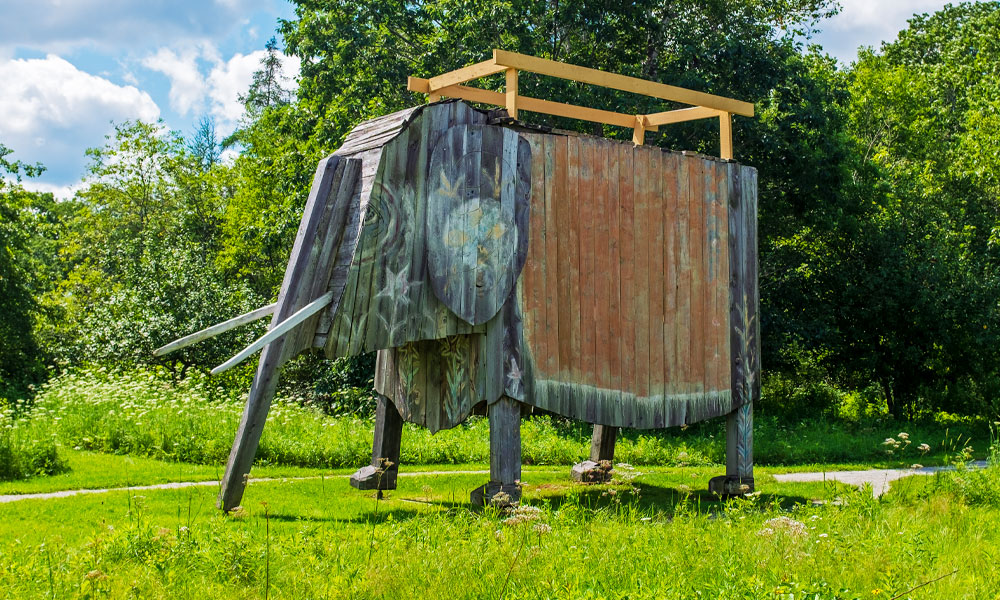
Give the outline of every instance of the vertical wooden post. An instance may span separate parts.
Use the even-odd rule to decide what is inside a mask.
[[[506,70],[506,108],[508,113],[511,118],[517,119],[518,115],[517,101],[518,89],[518,70],[511,68]]]
[[[643,145],[646,123],[646,117],[643,115],[636,115],[636,121],[633,133],[633,143],[637,145]]]
[[[498,493],[504,492],[509,499],[504,503],[515,503],[520,501],[521,495],[520,481],[521,475],[521,466],[520,403],[506,396],[502,397],[488,407],[488,416],[490,428],[490,482],[471,492],[471,501],[475,504],[483,505],[490,502]]]
[[[611,466],[614,459],[614,449],[618,431],[618,427],[595,424],[593,431],[589,459],[574,465],[571,471],[571,479],[583,483],[603,483],[611,480],[612,474]]]
[[[432,92],[428,94],[428,103],[432,103],[441,100],[441,95]]]
[[[758,308],[757,201],[756,171],[730,163],[728,235],[730,278],[730,306],[731,394],[733,409],[727,416],[727,464],[726,475],[713,478],[709,483],[710,491],[722,495],[737,495],[753,491],[753,404],[760,396],[760,346]]]
[[[720,112],[719,116],[720,124],[720,157],[723,159],[733,159],[732,117],[731,113],[725,112]]]
[[[753,407],[752,403],[748,402],[726,416],[726,479],[735,480],[742,485],[748,485],[748,491],[752,491],[753,487]]]
[[[403,420],[394,403],[385,396],[379,395],[377,405],[372,458],[371,464],[356,471],[350,478],[350,485],[361,490],[377,489],[382,490],[396,489],[396,482],[398,471]]]
[[[590,460],[594,462],[608,461],[613,463],[614,457],[614,450],[618,431],[618,427],[600,425],[594,425],[590,454]]]

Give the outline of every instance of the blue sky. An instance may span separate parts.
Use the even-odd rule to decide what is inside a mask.
[[[39,179],[26,183],[26,187],[68,196],[79,186],[86,169],[85,148],[101,145],[114,123],[130,119],[163,120],[168,128],[190,135],[203,115],[215,119],[220,137],[232,132],[242,114],[237,95],[245,92],[279,18],[293,18],[293,6],[284,0],[0,0],[0,142],[16,151],[12,158],[45,164],[48,169]],[[938,0],[841,0],[842,14],[821,24],[822,31],[813,39],[846,64],[855,59],[857,47],[894,39],[913,12],[933,12],[946,3]],[[285,73],[293,78],[298,70],[297,59],[285,58]]]

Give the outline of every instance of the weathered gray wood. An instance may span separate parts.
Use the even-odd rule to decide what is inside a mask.
[[[614,452],[616,440],[619,428],[611,426],[595,425],[593,430],[590,453],[590,460],[596,462],[614,460]]]
[[[758,308],[756,170],[730,164],[729,221],[730,310],[731,377],[733,410],[727,415],[727,474],[710,480],[710,490],[723,495],[739,494],[753,491],[753,418],[752,405],[760,396],[760,350]]]
[[[263,348],[258,367],[247,401],[221,483],[218,506],[226,512],[238,506],[242,497],[274,393],[278,383],[279,371],[283,358],[284,339],[280,337]],[[338,157],[329,157],[319,163],[286,271],[271,326],[279,324],[309,301],[298,296],[302,285],[302,275],[308,266],[306,258],[311,251],[336,170],[342,159]]]
[[[360,469],[351,476],[350,484],[357,489],[366,490],[372,489],[385,490],[396,489],[397,477],[399,466],[403,420],[394,403],[384,396],[380,394],[377,404],[372,459],[371,464]]]
[[[211,374],[216,375],[221,373],[240,363],[252,354],[291,330],[298,325],[324,308],[333,300],[334,292],[328,292],[314,300],[291,315],[224,363],[212,369]]]
[[[488,417],[490,425],[490,482],[474,491],[471,496],[472,503],[489,503],[501,491],[506,494],[510,502],[519,502],[521,495],[520,481],[521,477],[521,462],[520,403],[508,397],[504,396],[488,407]]]
[[[188,335],[163,346],[154,351],[154,356],[161,356],[213,337],[244,324],[258,320],[273,313],[276,308],[276,302],[196,332]]]

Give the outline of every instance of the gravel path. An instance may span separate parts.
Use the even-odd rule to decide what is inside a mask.
[[[832,480],[859,487],[867,483],[871,484],[873,495],[877,498],[890,490],[891,482],[912,475],[931,475],[941,471],[954,470],[954,467],[924,467],[917,469],[877,469],[857,471],[844,471],[797,473],[777,474],[773,477],[780,482],[811,482]],[[986,461],[973,461],[970,466],[976,468],[982,468],[986,467]]]
[[[945,470],[952,470],[954,467],[924,467],[919,469],[878,469],[854,471],[813,472],[777,474],[773,477],[780,482],[811,482],[832,480],[860,487],[870,482],[875,497],[879,497],[890,489],[891,482],[912,475],[930,475]],[[213,480],[193,482],[175,482],[151,485],[111,488],[70,490],[42,493],[0,495],[0,503],[8,503],[23,500],[64,498],[78,495],[95,494],[129,490],[134,491],[176,489],[195,487],[218,486],[220,482]],[[429,475],[488,474],[489,470],[455,470],[451,471],[416,471],[399,473],[399,477],[409,477]],[[249,483],[319,479],[319,475],[308,477],[270,478],[251,479]],[[986,466],[986,461],[975,461],[969,465],[980,469]],[[328,478],[348,478],[350,475],[335,475]]]
[[[112,488],[88,489],[80,489],[41,493],[0,495],[0,503],[8,503],[21,500],[62,498],[79,495],[96,494],[128,490],[132,491],[178,489],[192,487],[219,486],[220,482],[213,480],[193,482],[177,482],[149,485]],[[403,472],[398,474],[399,477],[410,477],[426,475],[473,474],[488,474],[489,470],[453,470],[449,471],[425,471]],[[267,478],[253,478],[249,480],[250,483],[320,479],[318,475],[307,477]],[[340,478],[350,478],[350,474],[326,476],[331,479]]]

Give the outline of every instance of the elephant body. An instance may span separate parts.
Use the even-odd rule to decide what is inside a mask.
[[[732,162],[597,138],[533,129],[452,100],[412,108],[358,125],[337,152],[320,162],[279,296],[271,328],[322,295],[332,294],[330,306],[265,347],[223,482],[220,504],[228,510],[238,503],[283,361],[303,351],[320,348],[331,358],[378,351],[375,387],[384,398],[378,413],[398,455],[398,418],[435,430],[456,426],[484,403],[491,414],[491,452],[509,455],[490,469],[508,486],[520,478],[520,445],[493,433],[493,428],[517,429],[518,403],[604,426],[652,428],[684,424],[748,409],[759,390],[756,254],[756,170]],[[749,447],[749,431],[741,433],[743,447]]]
[[[367,202],[361,200],[363,220],[352,262],[344,267],[345,290],[316,335],[331,358],[378,350],[376,390],[393,401],[405,419],[435,430],[458,425],[479,402],[493,403],[502,395],[548,411],[602,425],[653,428],[689,423],[729,413],[743,402],[733,396],[730,362],[733,345],[730,308],[738,304],[739,316],[756,313],[756,296],[731,298],[730,262],[746,260],[730,248],[730,208],[755,201],[755,170],[734,163],[598,138],[521,130],[489,123],[488,115],[457,101],[411,109],[393,137],[381,146]],[[373,122],[358,127],[363,133],[375,126]],[[350,152],[361,137],[345,144]]]

